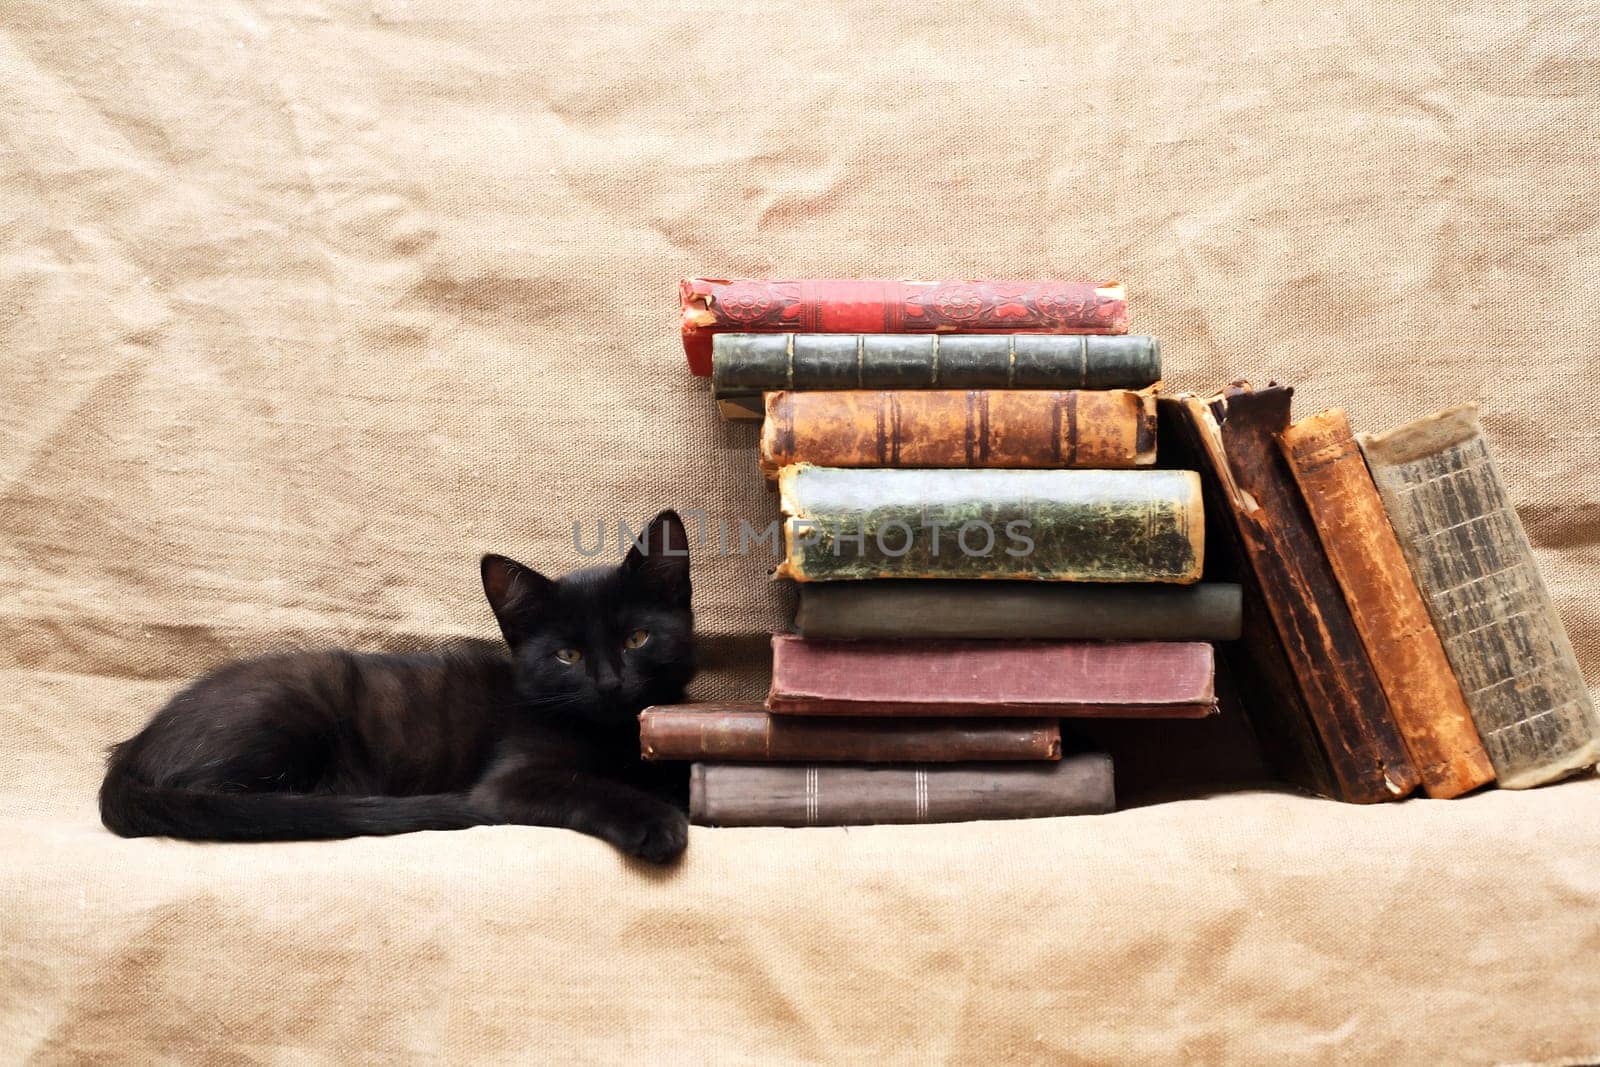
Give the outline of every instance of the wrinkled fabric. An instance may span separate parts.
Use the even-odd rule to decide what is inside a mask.
[[[739,520],[759,529],[777,513],[755,464],[755,428],[719,422],[704,380],[688,376],[675,328],[678,276],[1120,277],[1135,330],[1161,336],[1170,385],[1207,390],[1233,377],[1294,382],[1302,412],[1341,403],[1364,431],[1474,399],[1591,685],[1600,679],[1600,433],[1585,412],[1600,375],[1590,336],[1600,315],[1598,12],[1587,4],[1278,4],[508,4],[451,0],[11,2],[0,22],[0,851],[0,1049],[22,1057],[241,1061],[569,1058],[578,1060],[1097,1059],[1572,1063],[1599,1060],[1600,787],[1593,778],[1546,789],[1361,809],[1262,791],[1215,796],[1075,820],[847,830],[694,830],[686,865],[662,875],[568,832],[508,827],[331,844],[229,847],[115,839],[98,826],[92,801],[104,746],[130,733],[186,678],[233,655],[313,643],[396,649],[494,630],[477,585],[477,555],[495,549],[552,572],[618,555],[616,529],[670,505],[706,516],[694,566],[705,698],[759,696],[765,685],[766,636],[790,610],[766,549],[737,554]]]

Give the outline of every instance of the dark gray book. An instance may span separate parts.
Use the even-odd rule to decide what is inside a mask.
[[[952,581],[877,580],[800,584],[795,631],[808,638],[986,638],[1013,639],[1227,641],[1239,638],[1241,630],[1241,588],[1233,583],[1205,583],[1188,587],[1143,584],[1105,585],[995,581]]]
[[[1098,814],[1115,810],[1111,757],[1098,753],[1078,753],[1054,762],[996,764],[894,765],[752,764],[694,763],[691,772],[690,820],[699,826],[830,826],[884,823],[925,823]]]
[[[712,339],[712,391],[725,416],[732,418],[762,418],[761,393],[778,390],[1031,389],[1078,390],[1139,389],[1161,380],[1160,343],[1153,337],[1136,335],[727,333]]]

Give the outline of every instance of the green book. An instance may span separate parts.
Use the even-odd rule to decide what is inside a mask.
[[[763,392],[783,390],[930,389],[1139,389],[1161,379],[1161,348],[1154,337],[1134,335],[729,333],[716,335],[712,341],[712,392],[726,418],[761,419]]]
[[[1199,476],[1188,470],[1115,470],[837,469],[800,464],[783,468],[778,479],[784,522],[785,557],[775,573],[801,582],[884,578],[1017,579],[1044,581],[1194,583],[1200,576],[1205,542]]]

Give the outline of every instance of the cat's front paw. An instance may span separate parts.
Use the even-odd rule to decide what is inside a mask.
[[[627,854],[654,864],[667,864],[679,858],[685,850],[688,842],[688,821],[683,813],[673,808],[663,806],[662,810],[640,818],[625,828],[616,841],[617,847]]]

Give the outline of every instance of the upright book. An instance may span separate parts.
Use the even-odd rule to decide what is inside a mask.
[[[1213,714],[1216,708],[1212,647],[1204,642],[898,641],[815,641],[788,635],[773,635],[772,681],[765,706],[780,715],[1079,717],[1198,718]]]
[[[1594,765],[1600,757],[1600,721],[1570,643],[1538,569],[1528,538],[1508,497],[1479,427],[1475,404],[1454,408],[1380,434],[1360,436],[1362,447],[1389,516],[1502,787],[1519,788],[1540,785]]]
[[[1207,553],[1203,586],[1224,582],[1240,589],[1241,623],[1237,638],[1216,643],[1219,703],[1226,718],[1225,697],[1232,692],[1236,717],[1254,738],[1263,763],[1273,774],[1318,794],[1341,796],[1313,719],[1300,690],[1249,557],[1227,491],[1217,475],[1217,462],[1201,439],[1201,416],[1191,409],[1197,398],[1178,393],[1158,400],[1161,464],[1196,469],[1201,475],[1205,507]]]
[[[1189,586],[1141,583],[1111,585],[1061,582],[876,580],[855,582],[813,582],[800,584],[795,630],[807,638],[880,639],[945,638],[1198,641],[1237,640],[1241,632],[1241,587],[1235,583],[1205,582]]]
[[[983,280],[937,281],[863,280],[742,280],[695,278],[680,281],[681,334],[692,373],[703,376],[711,373],[711,338],[719,332],[884,333],[959,333],[1126,334],[1127,328],[1126,300],[1122,286],[1115,282],[1004,281]]]
[[[1052,762],[918,766],[888,765],[722,764],[695,763],[690,772],[690,818],[696,825],[805,827],[894,823],[922,823],[1100,814],[1115,810],[1112,760],[1102,753],[1077,753]]]
[[[1061,468],[1122,469],[1153,465],[1156,457],[1156,407],[1153,393],[1127,390],[1084,391],[1024,390],[776,392],[766,395],[759,456],[760,469],[771,479],[781,467],[803,462],[826,467],[971,468],[1050,469]]]
[[[1405,797],[1420,783],[1379,682],[1308,513],[1275,442],[1288,426],[1292,389],[1277,385],[1257,392],[1241,382],[1209,401],[1187,395],[1170,399],[1176,430],[1207,479],[1212,498],[1207,510],[1231,527],[1225,543],[1239,554],[1235,573],[1246,583],[1245,632],[1237,660],[1244,669],[1240,689],[1265,750],[1285,776],[1305,787],[1353,802],[1369,803]]]
[[[1453,672],[1410,573],[1343,410],[1333,409],[1294,422],[1278,438],[1373,666],[1427,794],[1434,797],[1454,797],[1492,781],[1495,775]]]
[[[703,703],[648,707],[639,715],[641,754],[646,760],[706,760],[740,762],[939,762],[1053,760],[1061,757],[1059,723],[1049,719],[919,720],[900,718],[814,718],[774,715],[757,704]]]
[[[1192,583],[1200,577],[1204,548],[1204,525],[1198,476],[1186,470],[1017,470],[839,469],[800,464],[782,469],[778,481],[784,524],[785,558],[775,573],[800,581],[888,578],[1007,578],[1048,581]]]
[[[1161,380],[1160,346],[1154,337],[1129,335],[931,334],[779,334],[731,333],[712,338],[712,393],[726,418],[762,418],[761,393],[780,390],[827,391],[870,389],[907,391],[929,389],[1085,390],[1142,389]]]

